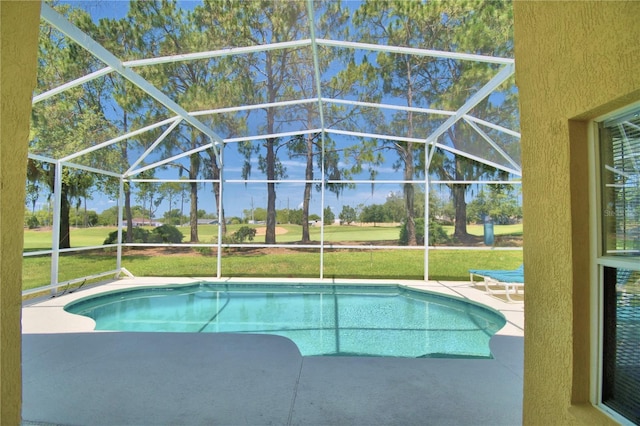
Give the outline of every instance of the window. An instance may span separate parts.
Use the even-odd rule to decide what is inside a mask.
[[[598,165],[596,202],[599,206],[599,230],[595,250],[598,282],[597,305],[599,331],[597,396],[597,405],[621,421],[640,424],[640,334],[640,105],[631,110],[598,123],[597,144]]]

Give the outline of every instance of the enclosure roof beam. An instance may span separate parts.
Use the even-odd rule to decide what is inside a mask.
[[[179,154],[163,160],[153,163],[141,168],[134,170],[129,173],[123,174],[123,178],[127,178],[138,174],[147,170],[149,170],[171,162],[206,150],[206,149],[213,148],[213,143],[210,143],[188,151],[183,152]]]
[[[457,112],[430,108],[412,107],[397,105],[349,100],[321,97],[321,101],[326,104],[330,103],[335,104],[357,106],[384,109],[415,112],[427,114],[453,116]],[[190,115],[195,116],[212,115],[224,113],[256,110],[274,107],[291,106],[313,103],[319,101],[315,98],[304,99],[247,105],[189,112]],[[510,135],[515,137],[520,138],[520,133],[496,124],[465,114],[463,118]],[[225,142],[229,141],[225,138]]]
[[[58,160],[49,157],[32,153],[28,153],[28,158],[33,160],[46,162],[50,163],[54,163]]]
[[[221,113],[235,112],[268,108],[286,106],[291,106],[312,103],[319,101],[315,98],[311,98],[307,99],[304,99],[266,103],[239,106],[197,111],[188,113],[193,116],[211,115]]]
[[[483,158],[477,156],[446,145],[440,143],[436,143],[436,147],[440,148],[453,154],[461,156],[503,171],[521,177],[523,173],[518,169],[514,169],[487,159]]]
[[[487,159],[483,158],[477,156],[446,145],[440,143],[436,143],[436,147],[440,148],[453,154],[458,155],[495,168],[517,176],[522,176],[522,171],[514,169]]]
[[[125,61],[123,65],[127,67],[138,67],[177,62],[206,59],[217,57],[222,57],[238,55],[242,54],[259,53],[267,51],[294,48],[307,47],[312,43],[308,38],[301,40],[250,46],[244,47],[234,47],[211,51],[199,52],[184,54],[169,55],[159,57]]]
[[[471,121],[477,124],[479,124],[507,134],[514,137],[521,139],[521,134],[515,131],[493,123],[478,118],[467,114],[462,117],[467,121]]]
[[[150,125],[144,127],[109,140],[77,152],[60,159],[62,161],[68,161],[88,153],[111,145],[121,141],[138,135],[144,133],[148,131],[166,124],[172,123],[181,118],[179,116],[175,116]]]
[[[175,183],[217,183],[221,181],[218,179],[186,179],[179,178],[181,179],[149,178],[132,178],[128,179],[129,182],[156,183],[172,182]]]
[[[452,116],[439,126],[426,140],[427,144],[432,145],[426,164],[428,169],[431,162],[435,149],[437,139],[443,134],[472,109],[488,96],[514,73],[515,67],[513,63],[506,65],[486,84],[476,93],[472,96],[457,110],[455,115]]]
[[[426,144],[425,139],[402,137],[398,136],[342,130],[328,128],[324,130],[327,133],[366,138],[392,140],[404,142],[409,142],[422,144]],[[463,156],[470,159],[521,177],[521,172],[519,168],[511,168],[446,145],[437,143],[437,147],[457,155]],[[246,141],[261,140],[267,138],[277,138],[300,135],[318,133],[323,130],[319,128],[305,130],[252,136],[232,138],[225,139],[224,143],[233,143]]]
[[[513,180],[430,180],[429,182],[432,184],[461,184],[465,185],[470,184],[477,184],[498,185],[504,185],[505,183],[511,185],[521,185],[523,181]]]
[[[73,168],[90,172],[98,174],[101,174],[117,178],[121,178],[122,174],[108,171],[101,169],[96,168],[75,163],[66,162],[62,162],[62,166]]]
[[[222,144],[222,138],[199,120],[189,115],[187,111],[150,83],[132,70],[124,66],[118,58],[75,26],[66,20],[51,7],[43,2],[41,12],[42,18],[107,65],[111,67],[117,72],[152,97],[209,137],[216,156],[220,162],[219,153],[214,143]]]
[[[428,114],[453,116],[457,112],[451,111],[427,108],[402,106],[382,103],[377,103],[329,98],[323,98],[324,103],[332,103],[357,106],[369,107],[373,108],[415,112]],[[518,138],[522,137],[520,133],[496,124],[488,122],[473,116],[465,114],[463,118],[507,134]]]
[[[271,134],[265,134],[250,136],[224,139],[225,143],[231,143],[238,142],[259,140],[277,138],[304,135],[318,133],[322,132],[322,128],[313,128],[315,129],[298,130],[300,131],[283,132]]]
[[[520,185],[522,181],[502,180],[433,180],[429,179],[429,184],[496,184],[500,185],[506,183],[511,184]],[[370,183],[379,184],[387,184],[391,183],[398,184],[420,184],[424,183],[424,180],[401,180],[369,179],[365,179],[361,180],[349,180],[349,184],[372,184]],[[326,182],[337,184],[342,183],[345,181],[337,180],[331,180],[331,179]]]
[[[379,52],[403,54],[407,54],[415,56],[431,57],[443,59],[450,59],[490,63],[501,64],[506,65],[515,63],[513,58],[504,58],[481,55],[441,51],[426,49],[414,48],[395,46],[371,44],[366,43],[342,41],[322,39],[317,39],[317,44],[322,46],[337,47],[367,50]]]
[[[110,73],[115,70],[112,67],[108,66],[101,69],[69,82],[50,90],[33,97],[32,106],[39,102],[47,99],[57,94],[65,91],[72,88],[83,84]]]
[[[344,105],[367,107],[373,108],[415,112],[427,114],[442,115],[446,115],[450,116],[455,114],[455,112],[428,108],[414,107],[381,103],[368,102],[331,98],[321,98],[326,103],[330,103]]]
[[[500,164],[474,155],[455,148],[439,143],[434,144],[439,148],[440,148],[453,154],[462,156],[500,170],[502,170],[514,175],[521,176],[521,171]],[[345,135],[375,139],[384,139],[425,144],[427,142],[423,139],[403,137],[359,132],[340,130],[330,128],[326,130],[327,133]]]
[[[520,171],[521,171],[520,165],[512,159],[510,155],[505,152],[500,146],[481,129],[480,129],[478,125],[471,121],[465,119],[466,122],[489,144],[506,160],[515,168]]]
[[[128,175],[133,170],[156,148],[182,121],[180,117],[166,129],[156,140],[133,164],[123,175]]]
[[[127,67],[139,67],[167,63],[206,59],[244,54],[258,53],[266,51],[305,47],[309,46],[314,43],[313,39],[302,39],[300,40],[241,47],[233,47],[211,51],[189,53],[185,54],[168,55],[159,57],[125,61],[123,65]],[[317,45],[384,52],[433,57],[443,59],[451,59],[500,64],[507,64],[515,62],[510,58],[504,58],[473,54],[449,52],[425,49],[383,45],[323,39],[314,39]],[[311,19],[309,25],[313,25]]]

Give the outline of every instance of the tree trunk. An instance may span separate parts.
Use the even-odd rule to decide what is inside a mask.
[[[198,197],[198,184],[192,180],[197,179],[198,169],[199,171],[198,157],[198,153],[190,156],[190,162],[189,179],[193,181],[190,184],[190,243],[199,243],[198,234],[198,219],[197,215],[198,203],[197,199]]]
[[[184,199],[185,195],[184,188],[182,188],[181,191],[181,198],[180,217],[180,226],[182,226],[184,214]]]
[[[267,178],[270,182],[267,183],[267,214],[266,223],[265,244],[276,244],[276,235],[275,231],[276,225],[276,198],[275,183],[271,181],[275,180],[275,164],[274,139],[268,139],[266,144],[267,152],[266,156],[267,168]]]
[[[152,225],[153,219],[153,201],[154,197],[153,192],[151,192],[149,198],[149,214],[148,212],[149,218],[149,224]]]
[[[408,182],[403,185],[403,192],[405,204],[406,227],[407,235],[407,246],[417,246],[415,223],[414,214],[415,216],[414,201],[414,186]],[[414,164],[413,151],[414,147],[412,142],[407,142],[404,148],[404,177],[405,181],[409,181],[413,179],[414,171]],[[407,106],[413,107],[413,83],[411,61],[407,58],[405,63],[407,76],[407,82],[409,82],[407,93]],[[413,138],[413,112],[408,110],[408,132],[407,137]]]
[[[267,211],[265,241],[266,244],[276,244],[276,235],[275,231],[276,223],[276,191],[274,182],[276,174],[276,167],[275,146],[277,139],[271,138],[266,140],[266,171],[267,179],[272,182],[267,183]],[[274,70],[273,60],[271,52],[267,52],[265,68],[267,79],[267,98],[269,102],[275,102],[277,91]],[[275,129],[275,112],[274,108],[268,108],[266,112],[266,129],[269,134],[273,134]]]
[[[190,195],[190,243],[195,243],[199,242],[198,235],[198,228],[197,224],[198,220],[197,215],[197,182],[191,182],[190,185],[191,188]]]
[[[216,205],[216,212],[218,215],[218,221],[220,228],[221,235],[225,236],[227,231],[226,226],[226,222],[224,214],[224,206],[220,207],[222,203],[221,195],[220,194],[221,182],[213,184],[213,189]],[[215,155],[210,149],[209,151],[210,159],[212,168],[211,173],[213,180],[220,180],[220,169],[216,160]]]
[[[310,182],[313,178],[313,141],[311,135],[307,135],[306,144],[306,161],[305,178],[307,181],[304,188],[302,215],[302,243],[310,243],[309,217],[310,202],[312,187],[312,183]]]
[[[131,205],[131,192],[127,185],[124,191],[124,212],[127,223],[126,236],[126,243],[133,243],[133,227]]]
[[[124,186],[124,216],[127,222],[126,233],[126,243],[133,243],[133,220],[131,208],[131,192],[130,183]],[[123,112],[123,129],[125,133],[128,131],[128,114],[125,108]],[[123,159],[128,159],[128,144],[125,143],[121,145],[121,155]]]
[[[220,231],[222,235],[226,235],[227,230],[226,227],[226,222],[224,212],[224,205],[220,210],[220,205],[222,202],[220,195],[220,184],[216,184],[214,183],[213,187],[215,200],[216,202],[216,206],[218,217],[218,222],[220,225]]]
[[[87,196],[83,197],[84,201],[84,208],[83,215],[84,213],[83,222],[83,226],[84,228],[88,228],[88,223],[87,208],[86,197]]]
[[[467,231],[467,219],[465,195],[467,190],[468,185],[452,184],[452,194],[455,212],[455,217],[454,238],[463,239],[470,237]],[[464,180],[464,173],[462,169],[463,165],[459,157],[455,157],[455,180]]]
[[[465,197],[466,187],[463,185],[453,185],[452,189],[452,193],[455,212],[455,219],[454,238],[464,238],[468,237],[466,225],[466,204]]]
[[[67,193],[66,185],[63,184],[61,193],[60,195],[61,199],[60,222],[59,249],[66,249],[71,247],[70,242],[70,227],[69,220],[70,206]]]
[[[415,197],[413,184],[409,183],[405,183],[403,186],[403,192],[405,204],[407,239],[407,245],[412,246],[416,246],[417,244],[416,234],[414,201]],[[405,160],[404,177],[406,181],[412,180],[414,172],[413,157],[413,143],[408,142],[406,146]]]

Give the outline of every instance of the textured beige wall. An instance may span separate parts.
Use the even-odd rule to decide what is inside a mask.
[[[589,405],[589,226],[588,217],[587,120],[640,99],[640,2],[535,2],[515,1],[514,5],[515,31],[516,81],[520,90],[525,234],[524,261],[527,281],[523,420],[525,424],[576,424],[605,423],[609,420]]]
[[[1,71],[0,88],[1,105],[0,114],[0,425],[20,425],[21,407],[21,341],[20,328],[24,193],[25,171],[32,92],[36,82],[36,61],[40,2],[16,2],[0,1],[0,67]]]

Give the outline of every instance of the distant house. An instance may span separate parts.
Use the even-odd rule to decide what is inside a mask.
[[[198,219],[197,221],[197,225],[216,225],[218,224],[218,220],[216,219]],[[180,226],[190,226],[190,222],[185,222],[187,223],[184,223]]]
[[[162,223],[154,220],[150,220],[145,218],[133,218],[132,221],[132,226],[136,227],[143,226],[150,226],[157,227],[162,225]],[[127,226],[127,221],[123,220],[122,224],[123,228]]]

